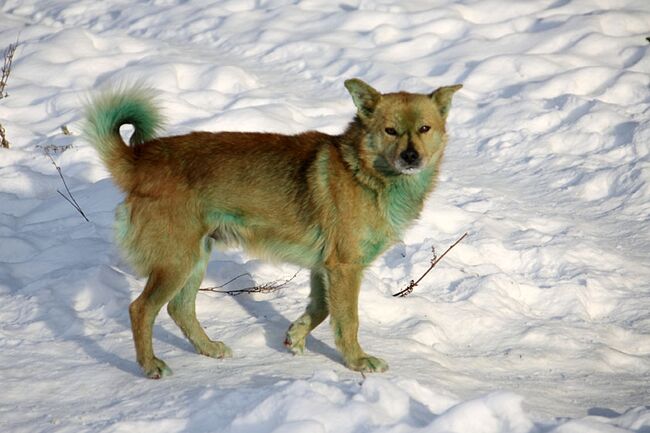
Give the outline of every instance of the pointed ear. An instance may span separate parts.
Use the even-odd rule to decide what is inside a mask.
[[[438,108],[443,119],[446,120],[448,114],[451,106],[452,97],[455,92],[459,90],[463,87],[461,84],[456,84],[456,85],[441,87],[436,90],[429,95],[432,100],[434,101]]]
[[[346,80],[344,84],[351,95],[360,116],[365,117],[370,117],[374,111],[377,104],[381,98],[381,94],[369,85],[359,79],[352,79]]]

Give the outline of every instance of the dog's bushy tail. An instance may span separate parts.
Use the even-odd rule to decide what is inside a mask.
[[[103,92],[93,98],[86,104],[84,134],[97,150],[102,160],[109,170],[116,184],[124,191],[129,191],[133,187],[135,164],[136,160],[134,148],[156,137],[162,126],[163,119],[155,103],[155,95],[153,90],[141,84],[129,86],[122,86],[115,89]],[[130,124],[135,128],[130,141],[130,146],[125,143],[120,135],[119,128],[125,124]]]

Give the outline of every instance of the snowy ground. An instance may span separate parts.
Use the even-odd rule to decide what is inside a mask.
[[[182,1],[6,0],[0,3],[0,48],[21,37],[5,99],[0,100],[0,118],[14,149],[0,151],[0,432],[410,432],[507,433],[650,432],[650,62],[649,57],[650,5],[647,1],[561,0],[500,1],[274,0]],[[293,357],[282,348],[284,330],[305,308],[309,274],[303,270],[284,290],[268,295],[200,295],[198,313],[209,334],[227,342],[236,354],[232,360],[218,361],[196,355],[163,311],[156,325],[154,344],[176,374],[162,382],[143,379],[135,362],[126,308],[144,284],[122,260],[112,241],[113,210],[121,198],[92,148],[79,136],[82,95],[107,83],[144,78],[162,93],[170,134],[193,130],[340,131],[355,111],[341,82],[358,76],[381,90],[430,91],[438,86],[463,82],[449,119],[450,141],[440,184],[428,202],[423,217],[400,244],[380,258],[367,274],[362,292],[360,338],[367,350],[388,360],[391,370],[364,378],[342,367],[327,325],[316,330],[304,357]],[[253,275],[233,283],[232,288],[290,277],[297,269],[256,261],[237,250],[215,253],[204,285],[216,285],[244,272]],[[470,234],[407,299],[390,297],[427,267],[432,244],[441,251],[466,230]],[[71,147],[55,156],[76,199],[91,220],[87,223],[55,190],[64,188],[43,147]],[[73,136],[62,135],[60,125],[67,125]]]

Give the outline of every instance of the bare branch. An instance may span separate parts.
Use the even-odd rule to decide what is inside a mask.
[[[411,280],[409,284],[406,288],[399,292],[392,295],[394,297],[404,297],[411,293],[413,290],[420,282],[437,264],[446,254],[466,237],[469,234],[466,232],[439,257],[438,258],[434,247],[432,247],[433,258],[432,258],[430,266],[417,281]]]
[[[3,148],[7,148],[7,150],[10,146],[10,144],[6,137],[6,132],[1,123],[0,125],[0,146]]]
[[[45,151],[45,153],[50,159],[52,163],[56,169],[63,183],[68,195],[67,196],[57,189],[57,193],[58,193],[76,209],[87,222],[91,222],[90,221],[85,214],[79,205],[70,191],[66,182],[62,174],[61,168],[58,166],[48,151]]]
[[[67,150],[72,148],[75,146],[71,143],[69,144],[59,146],[52,144],[44,144],[46,145],[37,144],[35,147],[40,150],[44,153],[50,155],[56,155],[61,154]]]
[[[236,276],[232,278],[226,282],[220,285],[209,289],[217,289],[222,288],[231,283],[242,277],[247,276],[251,277],[252,279],[252,275],[249,273],[247,272]],[[207,289],[200,289],[203,290],[209,290]]]
[[[7,97],[6,86],[11,70],[11,68],[15,51],[18,44],[18,38],[14,44],[10,44],[8,48],[4,51],[4,58],[3,65],[1,70],[0,83],[0,99]],[[4,127],[0,123],[0,147],[9,149],[10,144],[6,136],[6,131]]]
[[[358,372],[360,373],[362,378],[360,382],[359,383],[360,386],[362,386],[366,379],[366,376],[363,371]]]
[[[296,277],[300,271],[297,271],[293,276],[287,279],[282,282],[276,281],[265,283],[261,285],[241,289],[229,290],[219,290],[227,285],[244,276],[251,276],[247,273],[241,274],[235,277],[219,286],[198,289],[202,291],[227,294],[232,296],[236,296],[245,293],[270,293],[278,290],[284,287]],[[465,233],[453,243],[442,255],[438,256],[433,246],[431,250],[432,252],[431,266],[420,276],[417,281],[411,280],[408,286],[400,292],[393,294],[393,297],[404,297],[411,293],[414,289],[421,281],[442,259],[445,255],[466,237],[469,235]]]
[[[299,269],[293,276],[281,282],[277,280],[260,285],[241,289],[229,290],[219,290],[219,289],[243,276],[250,275],[248,272],[237,276],[225,283],[219,286],[198,289],[201,291],[207,291],[215,293],[224,293],[232,296],[236,296],[245,293],[270,293],[278,290],[284,287],[296,277],[300,271]]]
[[[14,55],[19,42],[17,38],[16,43],[10,44],[4,53],[4,59],[3,66],[1,72],[2,74],[0,78],[0,99],[4,98],[8,96],[6,89],[7,81],[11,72],[11,69]]]

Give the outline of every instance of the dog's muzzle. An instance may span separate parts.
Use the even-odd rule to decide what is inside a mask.
[[[421,170],[422,160],[420,155],[415,149],[411,147],[407,147],[407,149],[400,153],[399,157],[396,161],[395,166],[400,173],[405,174],[414,174]]]

